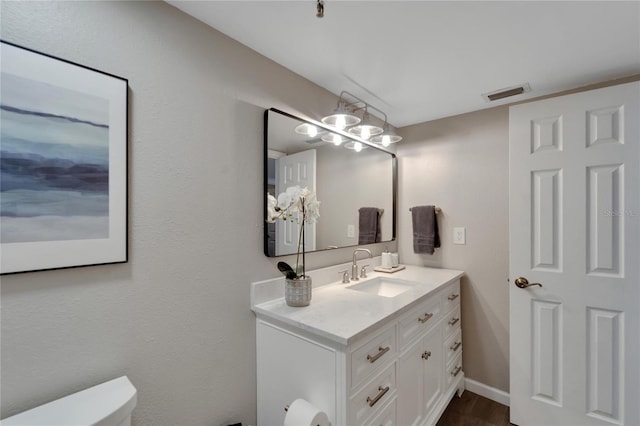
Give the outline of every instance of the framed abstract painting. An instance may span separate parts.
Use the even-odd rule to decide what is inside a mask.
[[[127,190],[128,80],[2,41],[0,45],[0,274],[5,274],[103,264],[127,262]]]

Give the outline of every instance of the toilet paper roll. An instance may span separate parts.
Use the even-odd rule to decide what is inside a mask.
[[[330,426],[330,423],[327,414],[322,411],[304,399],[297,399],[291,403],[285,416],[284,422],[284,426]]]

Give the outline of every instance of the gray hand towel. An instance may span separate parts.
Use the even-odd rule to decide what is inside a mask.
[[[381,240],[381,231],[379,222],[380,212],[378,208],[372,207],[363,207],[359,209],[359,225],[358,244],[368,244],[378,242]]]
[[[435,206],[416,206],[411,209],[413,229],[413,247],[415,253],[420,253],[433,254],[436,248],[440,247],[440,242],[436,215],[435,210]]]

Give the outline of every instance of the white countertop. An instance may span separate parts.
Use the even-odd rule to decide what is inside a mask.
[[[284,300],[284,278],[276,279],[253,284],[252,295],[252,308],[257,316],[273,319],[343,345],[349,344],[382,322],[409,309],[425,296],[436,292],[447,284],[461,277],[464,271],[421,267],[406,265],[406,269],[391,274],[379,272],[370,272],[367,278],[344,285],[339,281],[317,287],[314,282],[311,304],[306,307],[289,307]],[[346,288],[357,283],[363,283],[378,276],[420,283],[393,298],[388,298]],[[256,291],[262,291],[267,284],[281,291],[270,291],[271,295],[278,294],[281,296],[270,300],[255,296]],[[315,279],[313,270],[308,275]]]

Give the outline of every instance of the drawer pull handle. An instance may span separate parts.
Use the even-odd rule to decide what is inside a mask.
[[[427,360],[430,358],[431,354],[431,352],[430,351],[426,351],[421,355],[422,359]]]
[[[462,344],[462,342],[460,341],[456,341],[451,347],[450,345],[450,350],[455,352]]]
[[[371,363],[373,363],[381,357],[387,352],[391,349],[390,348],[389,346],[384,347],[380,346],[378,349],[379,352],[372,356],[373,355],[367,355],[366,359]]]
[[[451,301],[452,301],[459,297],[459,294],[450,294],[452,295],[448,296],[448,300]]]
[[[455,317],[453,318],[449,321],[448,322],[449,325],[453,325],[457,323],[460,319],[459,317]]]
[[[378,389],[379,393],[373,398],[367,397],[366,401],[370,407],[373,407],[390,389],[389,385],[385,387],[379,386]]]
[[[425,313],[423,317],[418,318],[418,321],[422,323],[426,323],[429,319],[433,317],[433,313]]]
[[[451,373],[451,375],[455,377],[456,376],[459,374],[462,369],[462,366],[457,366]]]

